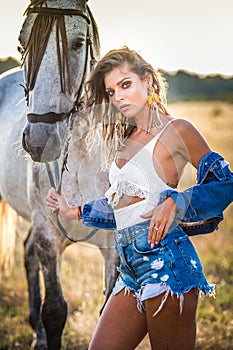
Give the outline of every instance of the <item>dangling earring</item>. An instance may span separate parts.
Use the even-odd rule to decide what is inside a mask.
[[[147,90],[148,99],[147,100],[149,107],[148,125],[147,129],[147,133],[149,133],[151,129],[151,128],[155,127],[160,128],[162,127],[162,122],[159,115],[159,111],[158,104],[160,103],[160,99],[158,94],[156,93],[154,88],[153,86],[149,86]]]
[[[155,92],[155,90],[153,86],[149,86],[147,90],[148,98],[148,102],[149,106],[153,105],[155,103],[159,103],[160,101],[159,95]]]

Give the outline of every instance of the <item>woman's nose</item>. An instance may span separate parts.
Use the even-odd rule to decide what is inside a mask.
[[[117,89],[115,91],[115,96],[114,94],[115,100],[116,102],[120,101],[124,99],[124,97],[121,91]]]

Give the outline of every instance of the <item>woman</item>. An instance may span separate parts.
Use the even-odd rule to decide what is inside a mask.
[[[116,247],[121,259],[119,270],[120,274],[112,294],[101,316],[89,348],[95,350],[134,349],[148,332],[152,349],[190,350],[194,348],[196,332],[196,314],[198,294],[214,295],[214,286],[207,282],[198,256],[188,237],[179,225],[179,221],[183,215],[174,194],[186,164],[189,162],[196,168],[211,151],[207,143],[190,122],[172,117],[165,108],[166,84],[163,78],[136,52],[124,47],[109,52],[100,60],[86,85],[87,107],[93,110],[90,116],[89,144],[93,144],[99,123],[102,123],[102,142],[107,166],[111,163],[109,177],[111,186],[105,194],[114,210],[117,228],[114,232]],[[71,208],[63,197],[51,188],[46,202],[53,211],[59,209],[59,214],[65,218],[82,217],[81,207]]]

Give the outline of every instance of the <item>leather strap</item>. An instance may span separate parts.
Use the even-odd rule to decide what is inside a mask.
[[[47,172],[50,182],[51,186],[55,188],[59,194],[61,191],[62,175],[65,169],[66,169],[66,165],[67,157],[63,160],[63,165],[61,171],[61,175],[60,175],[58,162],[56,159],[54,162],[54,168],[56,181],[56,185],[55,183],[50,165],[48,162],[45,163]],[[58,228],[66,238],[73,242],[77,243],[78,242],[83,242],[88,240],[99,230],[96,228],[91,230],[91,232],[84,237],[79,239],[72,236],[68,233],[61,223],[59,217],[59,210],[58,210],[53,214],[55,214]]]

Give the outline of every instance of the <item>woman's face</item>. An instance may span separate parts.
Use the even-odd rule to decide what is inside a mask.
[[[130,70],[128,63],[124,63],[124,64],[114,69],[110,72],[106,74],[104,78],[105,90],[109,97],[109,101],[127,118],[137,117],[147,105],[147,95],[148,79],[144,78],[143,80],[136,74]]]

